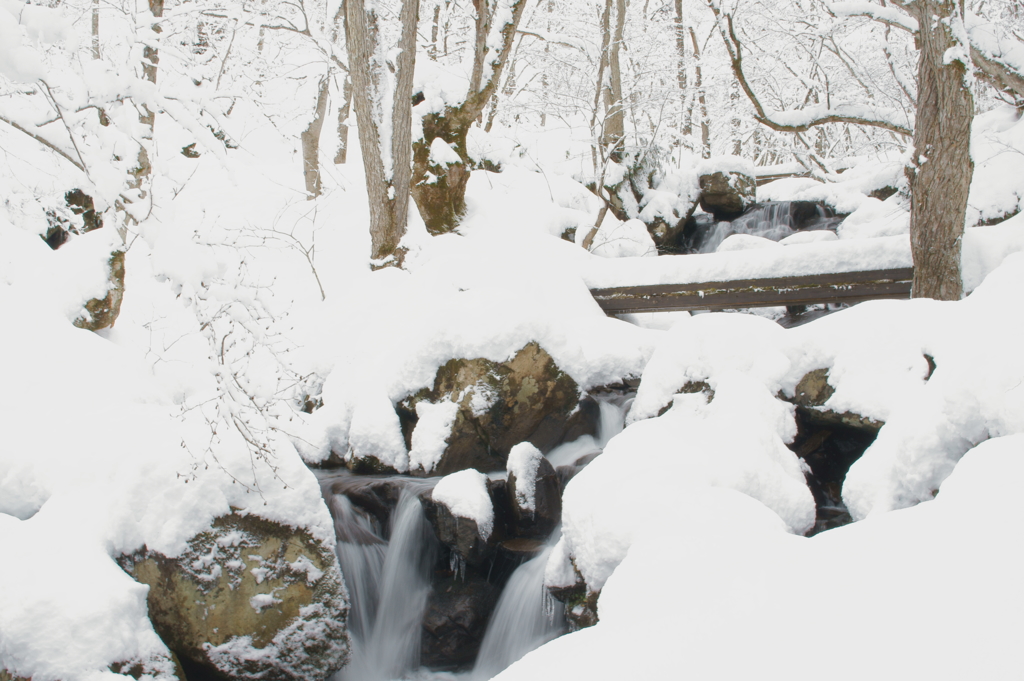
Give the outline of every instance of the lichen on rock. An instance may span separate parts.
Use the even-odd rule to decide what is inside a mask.
[[[323,679],[342,667],[349,658],[349,640],[346,626],[348,598],[334,553],[305,531],[251,516],[234,513],[215,519],[212,528],[193,537],[183,555],[173,558],[146,549],[120,558],[119,563],[137,580],[150,586],[148,603],[152,624],[170,648],[179,655],[229,678],[294,680]]]

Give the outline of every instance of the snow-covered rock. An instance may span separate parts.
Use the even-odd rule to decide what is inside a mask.
[[[492,554],[498,539],[493,501],[489,492],[487,476],[474,470],[466,469],[446,476],[439,481],[428,498],[424,499],[424,510],[433,527],[439,541],[447,546],[470,565],[479,565]]]
[[[404,428],[411,442],[410,463],[414,470],[444,474],[470,468],[489,471],[503,469],[507,455],[516,444],[527,441],[546,450],[558,443],[579,400],[579,388],[573,379],[558,368],[549,354],[536,343],[529,343],[508,361],[499,363],[483,358],[451,360],[438,370],[432,389],[423,389],[398,405]]]
[[[507,488],[515,534],[522,536],[548,536],[561,521],[561,486],[555,469],[536,447],[526,442],[513,447],[509,455],[507,467],[508,473]]]
[[[303,531],[251,516],[233,514],[216,519],[211,529],[191,539],[185,552],[173,559],[146,549],[121,558],[120,563],[136,580],[149,586],[148,605],[151,621],[163,640],[176,652],[193,663],[236,680],[274,678],[298,681],[313,678],[325,678],[345,665],[349,658],[349,638],[346,626],[348,598],[333,550]]]

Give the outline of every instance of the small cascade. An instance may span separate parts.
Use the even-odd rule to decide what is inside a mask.
[[[529,652],[558,636],[566,630],[563,605],[555,601],[544,584],[545,568],[554,543],[549,542],[548,546],[534,558],[524,563],[513,573],[504,589],[489,623],[472,675],[472,681],[486,681],[499,673]]]
[[[573,441],[565,443],[551,450],[547,455],[548,460],[557,469],[564,466],[574,466],[581,460],[598,455],[604,448],[610,439],[622,431],[624,427],[624,422],[633,401],[633,394],[609,392],[593,395],[599,406],[599,419],[596,435],[584,435]]]
[[[829,208],[810,201],[768,201],[753,206],[742,215],[731,221],[716,221],[712,218],[701,220],[694,218],[693,226],[686,229],[685,248],[688,252],[709,253],[716,252],[726,238],[735,234],[746,234],[779,241],[799,231],[816,230],[836,230],[842,218],[836,216]]]
[[[338,538],[337,554],[351,598],[350,630],[353,638],[353,654],[349,665],[334,677],[332,681],[388,681],[399,678],[418,667],[422,620],[430,590],[429,573],[436,556],[436,544],[431,527],[425,518],[418,494],[424,482],[403,487],[390,521],[388,540],[381,536],[376,520],[355,507],[344,494],[332,494],[329,498]]]

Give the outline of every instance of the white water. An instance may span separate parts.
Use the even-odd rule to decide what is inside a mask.
[[[710,228],[699,249],[700,253],[715,253],[726,238],[734,234],[747,234],[765,238],[777,242],[797,232],[793,223],[791,202],[767,202],[730,222],[725,221],[719,222]],[[829,217],[821,206],[816,206],[817,217],[809,220],[805,220],[802,227],[804,231],[812,229],[829,229],[834,231],[843,218]]]
[[[527,653],[561,634],[565,629],[564,611],[561,603],[555,601],[544,584],[545,569],[552,547],[551,542],[539,555],[523,564],[513,573],[503,591],[490,621],[473,670],[472,681],[485,681],[495,676]]]
[[[596,436],[585,435],[571,442],[560,445],[551,450],[546,456],[554,468],[573,464],[582,457],[601,452],[607,444],[609,440],[623,430],[625,418],[632,404],[633,397],[614,393],[595,394],[600,410],[600,417]]]
[[[350,621],[354,653],[349,665],[334,677],[334,681],[387,681],[398,678],[418,667],[421,641],[421,624],[429,593],[429,570],[435,554],[433,532],[426,520],[415,490],[405,488],[391,519],[390,541],[386,542],[373,532],[373,523],[363,514],[355,510],[345,496],[336,495],[333,502],[338,530],[338,556],[352,602]]]

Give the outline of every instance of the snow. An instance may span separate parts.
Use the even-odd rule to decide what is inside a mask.
[[[535,488],[537,473],[543,455],[535,446],[528,442],[516,444],[510,451],[507,461],[507,470],[510,476],[514,476],[516,483],[516,504],[521,508],[531,512],[535,510]]]
[[[459,406],[456,402],[445,399],[435,404],[424,400],[416,404],[418,420],[412,435],[412,446],[409,453],[410,468],[415,469],[419,468],[428,473],[432,471],[443,455],[452,426],[455,421]]]
[[[755,177],[755,168],[752,161],[746,158],[732,155],[723,155],[702,160],[697,167],[697,175],[708,175],[720,172],[725,173],[737,173],[751,177]]]
[[[418,423],[408,449],[394,406],[433,382],[438,368],[455,357],[507,360],[529,342],[538,342],[584,390],[643,377],[625,428],[565,489],[564,533],[546,567],[547,584],[601,589],[599,626],[554,641],[506,671],[502,678],[738,678],[783,668],[791,678],[876,676],[884,659],[887,677],[1008,678],[1021,669],[1021,552],[1012,540],[1022,520],[1016,490],[1024,459],[1024,370],[1018,346],[1024,327],[1018,293],[1024,288],[1024,214],[984,227],[1021,209],[1024,128],[1010,107],[997,107],[977,117],[971,143],[976,169],[963,245],[964,301],[876,301],[788,330],[760,317],[736,314],[604,316],[589,287],[712,281],[910,266],[908,210],[900,193],[883,202],[866,194],[901,184],[902,160],[893,152],[842,161],[847,170],[826,179],[787,178],[757,188],[760,200],[818,200],[849,216],[838,232],[803,232],[773,246],[739,234],[713,255],[656,257],[644,223],[606,216],[589,254],[580,247],[603,205],[580,181],[593,180],[589,129],[551,120],[547,128],[473,128],[467,141],[471,158],[502,164],[502,173],[472,172],[465,219],[455,233],[431,238],[413,210],[406,270],[370,271],[364,178],[353,133],[348,165],[323,164],[324,195],[307,202],[295,143],[308,118],[309,92],[269,83],[258,100],[241,96],[240,80],[215,92],[204,69],[219,62],[173,67],[183,51],[164,46],[159,89],[120,72],[115,60],[78,59],[65,10],[0,0],[0,75],[15,83],[49,74],[91,171],[88,177],[5,124],[0,127],[0,302],[5,318],[0,357],[0,540],[9,559],[0,563],[0,595],[0,670],[40,680],[113,679],[112,662],[141,661],[150,679],[172,677],[171,655],[148,621],[145,588],[118,567],[116,557],[144,547],[174,557],[215,518],[235,510],[304,529],[331,548],[334,528],[307,463],[370,457],[399,471],[431,472],[436,466],[458,410],[455,401],[417,404]],[[835,391],[824,407],[884,421],[878,437],[847,475],[842,497],[859,522],[806,539],[815,511],[801,461],[788,449],[797,428],[787,396],[806,372],[824,368]],[[157,109],[155,179],[128,232],[125,301],[116,327],[92,334],[72,326],[87,300],[102,294],[124,215],[113,210],[135,156],[140,102]],[[748,159],[720,157],[660,170],[634,210],[644,220],[678,221],[693,206],[700,170],[757,171]],[[70,186],[91,191],[109,226],[50,250],[40,239]],[[464,470],[440,480],[433,496],[491,536],[495,520],[483,473]],[[468,80],[463,65],[422,59],[417,66],[418,117],[462,100]],[[284,663],[311,633],[299,622],[261,651],[243,636],[210,652],[228,667],[271,656]],[[15,87],[4,90],[3,114],[27,125],[44,124],[53,111]],[[527,504],[540,452],[524,442],[508,458]],[[967,17],[972,40],[1009,59],[1014,43],[998,39]],[[433,162],[454,162],[452,147],[434,139]],[[318,47],[294,50],[292,61],[319,63]],[[209,123],[242,146],[226,151],[206,127]],[[291,565],[313,583],[323,575],[301,559]],[[195,140],[203,156],[188,159],[177,150]],[[105,106],[112,125],[100,127],[92,105]],[[479,413],[491,397],[477,390],[470,406]],[[208,575],[219,569],[212,554],[199,562]],[[627,167],[616,163],[605,181],[621,180]],[[268,594],[251,602],[256,610],[276,605]],[[309,415],[299,407],[320,397],[324,405]],[[841,3],[843,12],[864,11],[868,3]],[[233,114],[213,104],[233,100]],[[494,26],[509,17],[503,3]]]
[[[641,533],[603,589],[598,605],[600,622],[594,627],[564,636],[531,653],[496,678],[502,681],[542,678],[605,678],[618,677],[732,679],[759,676],[767,669],[784,669],[788,679],[819,679],[824,668],[839,679],[862,679],[877,675],[882,665],[886,678],[1014,678],[1024,660],[1017,642],[1024,631],[1018,614],[1024,600],[1019,578],[1024,557],[1011,537],[1024,516],[1014,490],[1024,469],[1024,435],[1014,435],[985,441],[965,455],[934,501],[873,518],[806,539],[788,534],[779,519],[763,505],[731,490],[714,488],[677,495],[666,516],[647,515],[651,528]]]
[[[494,528],[494,511],[490,496],[487,490],[487,476],[473,469],[468,469],[442,477],[433,489],[431,498],[436,502],[445,505],[454,516],[468,519],[475,522],[481,538],[485,541],[489,538]]]
[[[652,257],[658,255],[656,246],[647,229],[646,225],[640,219],[634,219],[623,222],[605,219],[590,245],[590,252],[596,255],[609,258],[636,257]]]
[[[429,160],[430,164],[438,166],[446,166],[454,163],[456,164],[461,163],[461,159],[456,151],[450,145],[440,138],[435,137],[431,144],[430,149]]]

